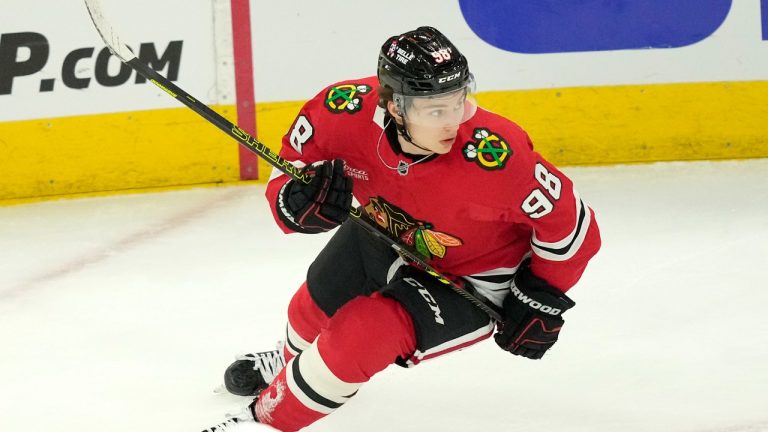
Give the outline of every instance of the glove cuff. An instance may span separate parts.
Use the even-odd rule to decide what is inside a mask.
[[[515,277],[511,288],[512,292],[509,296],[530,308],[552,316],[559,316],[567,310],[575,306],[575,302],[564,293],[532,273],[526,262],[518,271]]]

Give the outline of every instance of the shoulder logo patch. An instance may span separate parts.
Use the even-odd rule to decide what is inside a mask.
[[[335,86],[330,89],[326,95],[325,106],[333,113],[344,113],[342,112],[352,113],[359,112],[362,108],[362,101],[360,96],[369,93],[373,87],[363,84],[354,84],[350,83]]]
[[[466,160],[471,162],[476,161],[480,167],[487,170],[495,170],[502,169],[512,154],[512,151],[503,137],[485,128],[476,128],[474,132],[475,141],[467,142],[463,148],[462,152]]]

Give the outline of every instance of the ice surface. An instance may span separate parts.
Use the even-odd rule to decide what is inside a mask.
[[[345,406],[307,431],[388,431],[768,432],[768,196],[768,160],[566,168],[585,200],[596,210],[605,245],[571,295],[579,305],[567,313],[562,338],[550,355],[538,362],[512,357],[489,342],[408,370],[392,367],[375,377]],[[48,202],[0,208],[0,431],[197,431],[223,420],[224,413],[238,411],[248,399],[213,393],[225,368],[239,352],[270,349],[284,332],[284,310],[307,267],[329,236],[282,235],[273,223],[260,184]]]

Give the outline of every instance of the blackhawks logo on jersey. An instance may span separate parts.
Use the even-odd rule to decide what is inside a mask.
[[[368,93],[373,89],[369,86],[364,84],[353,84],[342,84],[331,88],[326,95],[325,105],[332,113],[344,113],[342,112],[354,113],[358,111],[362,108],[362,101],[360,96]]]
[[[390,234],[391,237],[399,239],[404,244],[413,248],[425,258],[430,259],[435,257],[443,258],[450,247],[462,246],[462,242],[459,238],[442,232],[436,231],[431,223],[417,220],[399,208],[389,203],[380,197],[370,199],[365,208],[366,213],[377,225]]]
[[[474,132],[475,142],[470,141],[466,143],[463,149],[463,155],[467,161],[476,161],[483,169],[492,170],[502,169],[511,155],[512,151],[507,143],[502,137],[495,133],[484,128],[477,128]]]

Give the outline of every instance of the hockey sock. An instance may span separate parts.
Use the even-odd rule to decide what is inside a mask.
[[[355,394],[360,386],[376,373],[384,369],[398,357],[408,357],[415,349],[415,334],[411,318],[400,304],[394,300],[375,293],[372,297],[358,297],[340,309],[322,330],[316,342],[289,362],[267,389],[261,393],[254,409],[259,421],[283,431],[295,431],[313,423],[341,406]]]
[[[291,299],[288,309],[288,319],[286,339],[284,350],[286,362],[308,348],[318,335],[323,327],[327,325],[329,319],[321,309],[316,304],[309,294],[306,281],[304,282]]]

